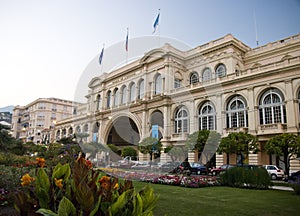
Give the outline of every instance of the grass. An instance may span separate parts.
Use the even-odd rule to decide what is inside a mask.
[[[156,184],[151,184],[154,190],[160,197],[157,205],[154,211],[154,216],[174,216],[178,215],[193,216],[205,216],[210,215],[216,216],[220,215],[225,216],[233,216],[237,215],[250,216],[261,216],[273,216],[278,215],[282,216],[299,215],[300,209],[300,196],[296,196],[293,192],[289,191],[267,190],[263,190],[243,189],[217,186],[200,188],[188,188]],[[134,182],[135,189],[139,190],[148,183]]]

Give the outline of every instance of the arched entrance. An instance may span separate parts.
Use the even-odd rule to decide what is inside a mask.
[[[140,141],[140,137],[137,125],[135,123],[132,119],[126,116],[121,116],[112,121],[114,122],[113,123],[108,135],[106,144],[113,144],[117,146],[137,146],[139,141]]]
[[[154,111],[151,115],[150,120],[152,136],[156,137],[157,139],[161,139],[163,136],[160,130],[158,129],[163,129],[163,125],[164,125],[163,121],[163,116],[162,112],[157,110],[158,111]],[[153,135],[156,133],[157,133],[157,135]],[[158,131],[155,131],[156,130]]]

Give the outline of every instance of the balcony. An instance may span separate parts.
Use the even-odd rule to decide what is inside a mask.
[[[259,125],[258,128],[258,135],[271,134],[275,134],[282,133],[286,132],[287,126],[286,124],[278,123],[274,123],[276,124],[271,124]]]
[[[173,134],[172,135],[172,139],[175,141],[187,140],[189,134],[187,133],[175,133]]]
[[[247,133],[248,132],[248,128],[246,127],[236,127],[234,128],[227,128],[223,129],[223,133],[226,134],[233,133],[234,132],[238,132],[236,133],[241,132]]]

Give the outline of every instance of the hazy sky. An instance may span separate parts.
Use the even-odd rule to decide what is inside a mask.
[[[160,7],[159,36],[176,39],[194,47],[219,38],[230,33],[244,43],[252,48],[256,47],[256,37],[254,19],[255,13],[259,44],[262,45],[300,33],[300,0],[192,0],[188,1],[170,0],[126,0],[113,0],[109,1],[95,0],[69,0],[0,0],[0,70],[1,74],[0,91],[0,107],[11,105],[26,105],[38,98],[45,97],[55,97],[64,99],[73,100],[77,84],[90,62],[98,58],[103,45],[107,48],[119,43],[125,43],[126,28],[129,27],[129,54],[132,39],[152,35],[154,21]],[[101,66],[95,68],[94,74],[101,73]]]

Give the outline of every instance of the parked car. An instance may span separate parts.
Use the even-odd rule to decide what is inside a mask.
[[[283,170],[279,167],[278,167],[275,165],[264,165],[261,167],[265,168],[271,177],[272,180],[280,179],[284,179],[285,178],[285,174]]]
[[[176,168],[172,170],[171,173],[182,174],[190,175],[191,173],[191,168],[192,170],[190,163],[187,161],[183,161],[185,162],[181,162],[177,167],[174,167]]]
[[[190,164],[191,168],[191,172],[192,174],[194,173],[198,175],[202,175],[201,174],[207,175],[208,173],[207,167],[204,165],[198,163],[192,162]]]
[[[235,167],[235,165],[225,164],[217,168],[214,168],[210,169],[210,174],[214,176],[218,175],[222,172],[227,170],[228,169],[233,168],[231,167]]]
[[[300,169],[299,171],[292,173],[291,174],[288,179],[290,181],[297,181],[298,180],[299,182],[300,178]]]

